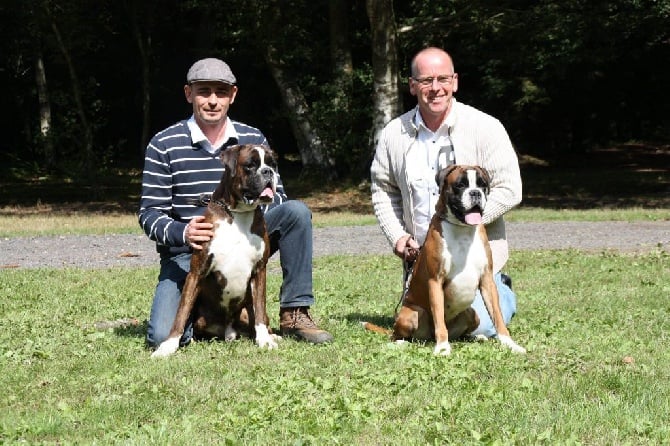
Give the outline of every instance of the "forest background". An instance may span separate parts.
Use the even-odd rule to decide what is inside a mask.
[[[291,166],[303,175],[359,180],[366,179],[377,133],[388,120],[416,104],[406,88],[411,57],[424,46],[440,46],[452,54],[459,77],[458,99],[494,115],[504,123],[521,158],[542,163],[580,164],[593,149],[626,143],[668,152],[670,128],[670,0],[547,0],[543,1],[429,0],[275,0],[263,1],[163,0],[3,0],[0,10],[0,82],[6,90],[0,99],[3,111],[0,174],[7,179],[61,176],[92,178],[115,169],[139,172],[148,140],[157,131],[191,114],[182,94],[186,71],[196,59],[214,56],[228,61],[238,79],[239,93],[230,116],[260,128],[282,157],[280,165]]]

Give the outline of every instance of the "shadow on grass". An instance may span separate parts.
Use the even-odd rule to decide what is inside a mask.
[[[113,332],[118,336],[122,337],[143,338],[146,336],[147,330],[147,321],[143,321],[142,323],[135,325],[128,325],[116,327]]]
[[[395,320],[393,316],[368,315],[360,313],[350,313],[344,318],[349,322],[355,324],[363,322],[368,322],[379,326],[386,329],[392,329]]]

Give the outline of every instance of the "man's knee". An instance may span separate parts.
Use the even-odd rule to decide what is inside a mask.
[[[500,272],[493,277],[495,282],[499,297],[499,304],[504,323],[508,325],[516,312],[516,295],[501,279]],[[488,337],[492,337],[496,335],[496,331],[494,325],[482,299],[480,292],[477,291],[472,307],[476,312],[479,317],[480,321],[479,327],[471,334],[476,335],[483,335]]]
[[[146,343],[148,347],[153,348],[157,347],[168,337],[169,333],[169,327],[166,331],[163,327],[155,327],[150,324],[147,329],[146,339]]]
[[[280,205],[285,208],[282,210],[285,212],[286,218],[298,225],[302,225],[306,224],[311,225],[311,221],[312,215],[310,210],[303,201],[294,200],[290,200]]]
[[[146,345],[151,348],[157,347],[168,338],[172,327],[172,322],[168,323],[165,319],[161,321],[149,321],[146,337]],[[189,343],[193,335],[193,331],[191,322],[188,322],[182,335],[180,341],[180,346],[183,346]]]

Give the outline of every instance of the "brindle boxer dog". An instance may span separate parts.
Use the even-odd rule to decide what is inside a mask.
[[[217,338],[229,341],[237,338],[241,331],[255,338],[256,345],[271,349],[276,348],[279,337],[271,334],[266,307],[266,267],[270,246],[264,218],[260,205],[272,202],[274,196],[278,177],[276,155],[268,146],[254,145],[238,145],[224,150],[220,156],[225,168],[220,184],[212,195],[205,213],[205,221],[213,224],[214,235],[211,240],[202,244],[203,249],[194,251],[173,325],[167,339],[157,348],[151,357],[164,357],[176,352],[187,321],[191,316],[194,326],[194,335],[198,338]]]
[[[440,186],[440,196],[423,245],[414,266],[408,289],[396,318],[392,332],[369,323],[363,323],[368,330],[390,333],[396,342],[407,339],[426,340],[436,340],[434,355],[448,355],[452,352],[449,341],[471,333],[479,326],[479,318],[471,306],[478,288],[495,327],[499,341],[514,352],[525,353],[525,349],[513,341],[503,321],[499,303],[499,295],[493,278],[492,265],[492,256],[485,228],[480,221],[486,204],[490,180],[488,173],[479,166],[452,165],[438,172],[436,180]]]

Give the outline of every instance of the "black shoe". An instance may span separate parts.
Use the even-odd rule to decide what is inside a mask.
[[[501,274],[501,279],[502,283],[506,285],[508,288],[512,289],[512,281],[511,277],[506,274],[502,273]]]

